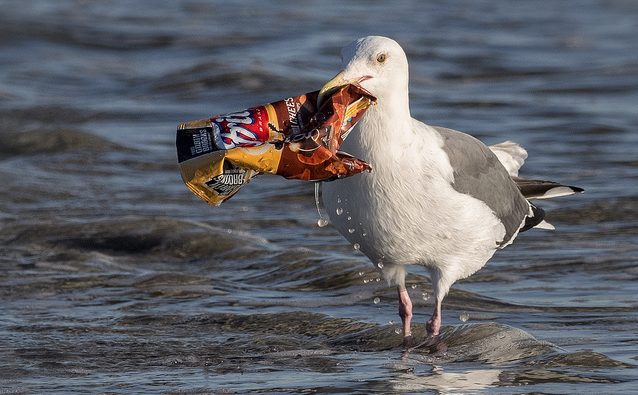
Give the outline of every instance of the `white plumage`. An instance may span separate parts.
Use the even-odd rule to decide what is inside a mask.
[[[497,250],[511,243],[521,229],[539,224],[542,220],[542,211],[531,205],[520,192],[514,180],[527,155],[523,148],[512,142],[501,143],[489,148],[470,136],[448,129],[427,125],[410,117],[408,93],[408,63],[402,48],[392,39],[373,36],[356,41],[342,51],[344,70],[323,87],[321,96],[346,83],[358,83],[378,98],[377,104],[368,110],[343,144],[342,149],[370,163],[374,171],[323,185],[323,201],[332,223],[347,240],[360,246],[360,250],[379,266],[387,280],[398,286],[400,312],[405,336],[409,340],[412,311],[410,300],[404,285],[405,265],[416,264],[425,266],[430,272],[436,300],[435,311],[427,326],[429,333],[438,334],[441,321],[440,304],[454,282],[478,271]]]
[[[501,143],[489,146],[490,150],[496,155],[501,163],[512,177],[517,177],[519,171],[528,155],[526,150],[518,144],[508,140]]]

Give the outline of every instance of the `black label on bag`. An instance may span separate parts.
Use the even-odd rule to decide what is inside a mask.
[[[214,177],[209,181],[205,183],[210,189],[219,194],[226,195],[230,195],[235,193],[246,183],[245,176],[246,171],[242,168],[231,166],[225,166],[223,173]]]
[[[200,127],[202,128],[184,129],[178,129],[177,133],[176,142],[179,163],[208,153],[214,151],[218,150],[213,141],[213,127]]]

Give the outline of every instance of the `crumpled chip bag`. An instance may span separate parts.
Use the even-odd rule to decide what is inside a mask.
[[[310,181],[324,181],[351,176],[371,168],[366,162],[338,150],[347,134],[354,126],[368,107],[376,101],[375,97],[357,85],[346,85],[327,98],[317,109],[318,91],[224,115],[183,123],[178,126],[176,141],[179,167],[184,182],[192,192],[210,204],[219,205],[232,196],[253,177],[260,173],[276,174],[286,178]]]

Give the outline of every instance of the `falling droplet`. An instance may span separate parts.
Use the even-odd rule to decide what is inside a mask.
[[[377,265],[378,268],[382,269],[384,266],[385,265],[381,262],[378,262]]]
[[[396,327],[394,331],[396,335],[401,334],[401,329],[397,327],[397,329]]]
[[[349,228],[348,231],[350,234],[354,233],[355,231],[355,229],[353,228]]]
[[[354,250],[358,251],[360,248],[360,247],[359,243],[355,243],[353,246]]]
[[[411,287],[412,289],[416,289],[417,288],[417,284],[412,284]]]
[[[422,298],[425,302],[426,301],[429,299],[429,294],[425,292],[423,293],[422,294]]]
[[[319,218],[317,222],[318,227],[326,227],[329,223],[328,217],[323,206],[321,202],[320,196],[321,192],[321,183],[316,181],[315,186],[315,202]]]
[[[465,322],[469,320],[470,317],[468,313],[464,311],[459,315],[459,319],[461,322]]]
[[[373,301],[373,302],[375,305],[379,303],[380,303],[380,299],[379,297],[375,297]]]
[[[340,207],[335,210],[337,215],[341,215],[343,213],[343,209]]]

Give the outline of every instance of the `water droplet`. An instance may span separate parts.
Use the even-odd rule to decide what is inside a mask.
[[[342,201],[340,197],[337,198],[337,203],[341,203]]]
[[[422,295],[422,299],[425,301],[429,300],[429,294],[425,292],[423,292]]]
[[[368,279],[364,279],[363,282],[365,284],[366,284],[370,281]]]
[[[411,287],[412,289],[416,289],[417,288],[417,284],[412,284]]]
[[[358,274],[359,276],[363,276],[364,275],[364,271],[359,271]]]
[[[365,233],[364,231],[362,234],[362,237],[366,237],[367,235],[366,231]]]
[[[358,251],[360,248],[360,247],[359,243],[355,243],[353,246],[354,250]]]
[[[461,322],[465,322],[469,320],[470,317],[468,313],[464,311],[459,315],[459,319]]]
[[[349,228],[348,231],[350,234],[354,233],[355,231],[355,229],[353,228]]]
[[[376,278],[375,281],[378,282],[380,281],[380,278]]]
[[[395,323],[391,320],[389,321],[388,322],[389,325],[393,325]]]
[[[343,209],[340,207],[335,210],[337,215],[341,215],[343,213]]]
[[[329,223],[328,217],[324,207],[323,206],[320,198],[321,192],[321,182],[315,182],[315,202],[317,211],[319,216],[319,220],[317,222],[318,227],[326,227]]]
[[[379,297],[375,297],[373,301],[373,302],[375,305],[379,303],[380,303],[380,299]]]
[[[381,262],[378,262],[377,265],[378,268],[382,269],[384,266],[385,265]]]
[[[350,216],[348,216],[347,219],[349,221],[353,218]]]
[[[397,327],[397,329],[396,327],[394,331],[396,335],[401,334],[401,329]]]

